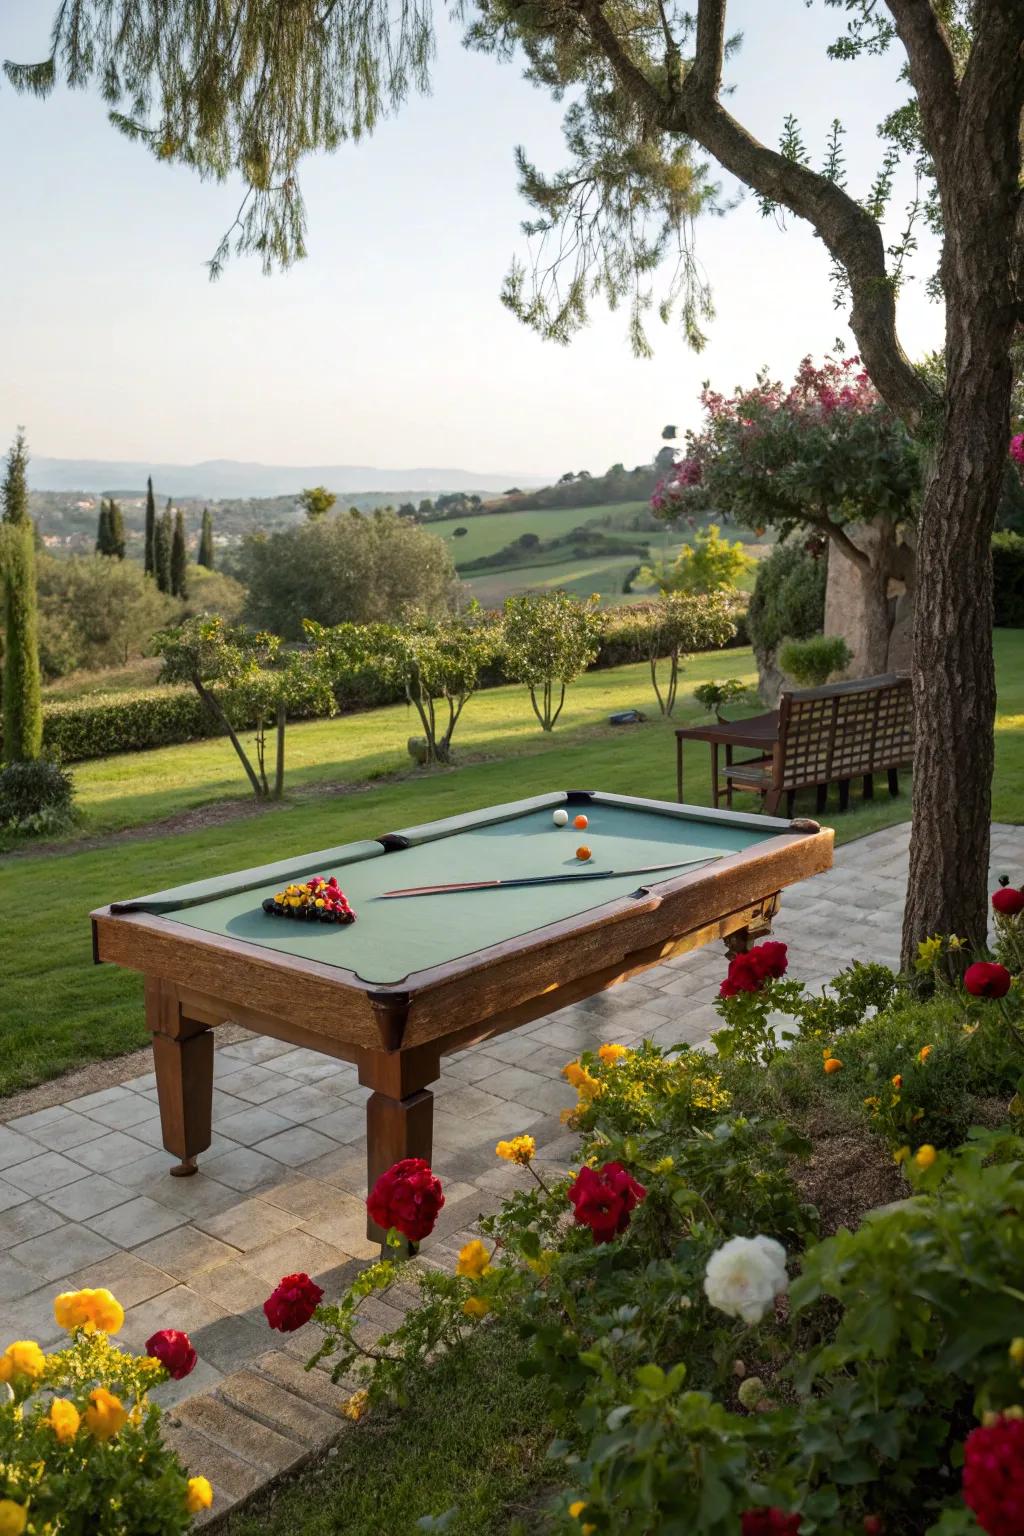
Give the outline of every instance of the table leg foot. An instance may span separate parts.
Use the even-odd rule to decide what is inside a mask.
[[[196,1157],[189,1157],[184,1159],[169,1170],[171,1177],[188,1177],[194,1175],[198,1172],[198,1163]]]

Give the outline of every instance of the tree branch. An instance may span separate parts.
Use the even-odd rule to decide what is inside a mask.
[[[925,139],[935,165],[940,195],[944,195],[951,171],[960,107],[960,95],[955,62],[946,31],[930,0],[885,0],[907,55],[911,81],[917,97]]]
[[[804,521],[822,530],[839,547],[843,554],[864,571],[871,569],[871,560],[868,554],[853,542],[843,527],[824,515],[804,514]]]

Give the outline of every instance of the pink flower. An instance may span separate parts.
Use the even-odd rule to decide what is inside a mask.
[[[603,1244],[625,1231],[629,1224],[631,1211],[646,1197],[647,1190],[636,1181],[622,1165],[616,1162],[607,1162],[599,1171],[584,1164],[568,1192],[568,1199],[574,1206],[576,1224],[590,1226],[595,1244]]]
[[[1020,433],[1011,438],[1009,448],[1010,456],[1019,464],[1024,465],[1024,433]]]
[[[967,1437],[964,1447],[964,1465],[962,1487],[964,1501],[988,1536],[1024,1536],[1024,1420],[1001,1417],[994,1423],[974,1429]]]

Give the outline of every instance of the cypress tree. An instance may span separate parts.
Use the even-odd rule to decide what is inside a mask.
[[[187,551],[184,514],[180,508],[176,514],[172,539],[170,561],[170,581],[172,594],[183,599],[187,596]]]
[[[111,497],[108,502],[110,553],[119,560],[124,560],[126,551],[126,536],[122,512],[119,504]]]
[[[27,454],[23,431],[19,431],[10,452],[0,498],[3,504],[4,536],[2,558],[5,624],[3,695],[4,717],[4,755],[9,762],[38,759],[42,748],[42,705],[37,630],[37,604],[34,525],[28,515]]]
[[[154,575],[159,591],[170,592],[171,586],[172,515],[169,502],[167,509],[156,521],[154,543]]]
[[[147,479],[147,496],[146,501],[145,524],[144,570],[146,574],[156,575],[155,544],[156,540],[156,514],[152,478]]]
[[[95,553],[106,556],[112,554],[111,541],[111,526],[110,515],[107,501],[101,498],[101,503],[98,517],[97,534],[95,546]]]
[[[214,569],[214,552],[212,522],[212,518],[208,508],[204,507],[202,517],[202,528],[197,563],[208,569]]]

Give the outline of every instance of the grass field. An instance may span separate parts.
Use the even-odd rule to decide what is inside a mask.
[[[537,730],[525,691],[511,686],[486,692],[471,700],[456,739],[462,765],[425,773],[409,769],[404,743],[415,722],[402,706],[293,727],[289,733],[289,799],[282,804],[207,825],[160,827],[159,818],[232,799],[248,800],[230,747],[216,740],[80,764],[76,770],[85,835],[140,828],[133,836],[4,859],[0,930],[0,1096],[86,1061],[116,1055],[144,1043],[140,979],[116,968],[92,966],[88,912],[110,900],[388,831],[398,827],[556,788],[589,787],[669,799],[674,798],[674,724],[699,716],[688,695],[697,681],[754,674],[749,650],[696,657],[688,669],[679,720],[669,723],[653,715],[643,726],[612,728],[606,724],[609,712],[634,705],[649,712],[653,696],[643,667],[588,674],[571,689],[563,718],[550,737]],[[999,631],[995,637],[1000,686],[994,816],[1002,821],[1024,820],[1024,631]],[[909,795],[855,803],[845,816],[827,815],[842,841],[909,817]],[[698,805],[709,801],[708,751],[694,743],[686,753],[687,799]]]
[[[512,512],[499,512],[473,518],[452,518],[426,524],[426,529],[445,540],[457,566],[479,558],[497,553],[526,533],[536,533],[540,539],[548,540],[562,536],[581,526],[593,523],[610,537],[621,536],[623,542],[635,542],[638,537],[657,537],[649,534],[640,535],[628,526],[638,513],[648,510],[647,502],[636,501],[596,506]],[[454,529],[464,527],[467,531],[463,537],[454,537]]]

